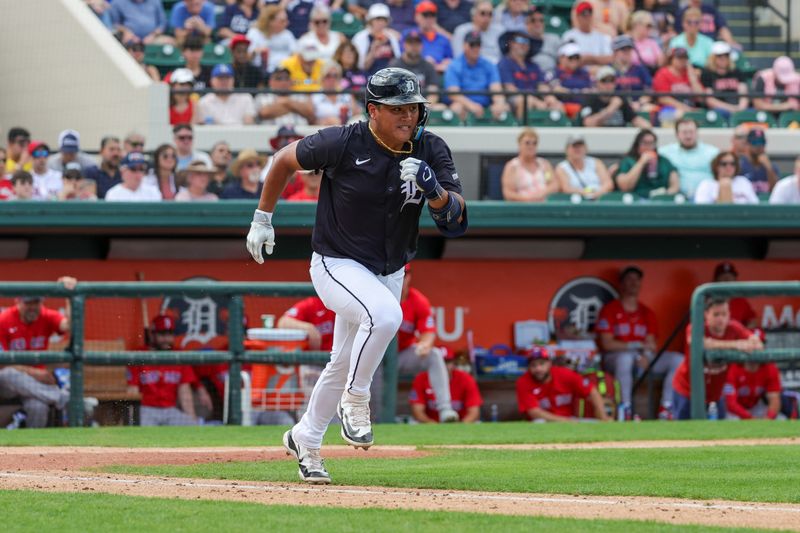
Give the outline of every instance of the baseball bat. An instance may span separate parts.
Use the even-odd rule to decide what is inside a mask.
[[[147,298],[141,298],[140,301],[142,318],[143,328],[143,338],[146,345],[150,347],[151,341],[150,337],[149,316],[147,302]],[[141,282],[145,282],[145,277],[143,271],[136,271],[136,277],[137,281]]]

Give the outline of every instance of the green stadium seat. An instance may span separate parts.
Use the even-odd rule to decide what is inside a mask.
[[[787,111],[782,113],[779,117],[779,127],[783,128],[787,128],[795,121],[800,127],[800,111]]]
[[[211,66],[219,64],[232,64],[232,55],[229,47],[221,44],[207,43],[204,47],[201,62],[202,65]]]
[[[757,71],[756,67],[752,65],[750,61],[743,53],[739,53],[739,54],[735,62],[735,66],[738,71],[743,74],[748,75],[748,77],[753,74]]]
[[[557,15],[545,15],[545,31],[549,33],[553,33],[559,36],[563,35],[571,26],[568,18]]]
[[[758,198],[760,203],[767,203],[769,202],[770,194],[769,192],[760,192],[756,194]]]
[[[338,12],[332,13],[331,27],[332,31],[338,31],[344,34],[348,37],[352,37],[356,33],[365,27],[361,21],[350,13]]]
[[[674,194],[659,194],[652,196],[648,199],[653,202],[668,203],[672,203],[681,204],[687,201],[685,196],[681,193]]]
[[[684,114],[684,117],[694,119],[701,127],[718,128],[723,128],[728,127],[728,123],[725,117],[716,111],[712,110],[704,111],[689,112]]]
[[[171,45],[150,44],[145,46],[145,54],[144,63],[169,70],[180,67],[184,65],[184,60],[178,47]]]
[[[597,202],[612,203],[621,203],[628,204],[633,203],[637,200],[634,195],[628,192],[616,191],[612,191],[601,196],[596,199]]]
[[[547,202],[564,203],[571,203],[578,204],[583,202],[582,196],[578,194],[560,193],[554,193],[547,196]]]
[[[527,114],[527,124],[531,126],[544,127],[568,127],[573,125],[567,116],[562,112],[555,110],[529,110]]]
[[[760,123],[768,125],[770,127],[777,127],[777,122],[772,113],[762,111],[750,110],[742,110],[744,111],[739,111],[733,114],[731,118],[731,127],[735,127],[743,123]]]
[[[461,126],[462,123],[459,117],[449,109],[442,110],[432,110],[429,112],[429,116],[427,124],[430,126]]]
[[[503,127],[513,127],[519,125],[512,113],[505,113],[498,119],[494,118],[488,108],[483,117],[479,118],[471,113],[468,113],[465,123],[468,126],[480,126]]]

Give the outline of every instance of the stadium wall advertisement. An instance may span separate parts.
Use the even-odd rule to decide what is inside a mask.
[[[548,321],[551,329],[577,337],[589,335],[600,307],[616,295],[617,272],[628,263],[617,261],[486,261],[447,260],[414,262],[412,283],[429,298],[434,310],[440,343],[456,349],[466,348],[468,332],[472,331],[475,345],[486,347],[501,344],[512,345],[514,322],[528,320]],[[51,281],[62,275],[72,275],[83,281],[173,281],[194,278],[229,281],[309,281],[308,262],[303,260],[267,261],[263,267],[247,261],[127,261],[52,260],[48,261],[2,261],[0,265],[5,281]],[[224,301],[180,299],[161,300],[153,298],[143,304],[140,300],[100,299],[87,301],[86,339],[123,341],[132,350],[140,344],[143,323],[142,305],[147,305],[147,317],[166,310],[177,317],[183,348],[222,347],[227,329],[227,312]],[[663,341],[687,313],[691,293],[697,285],[709,281],[717,260],[637,261],[644,272],[641,300],[655,311],[659,321],[659,341]],[[800,300],[787,298],[758,298],[751,301],[763,328],[800,327]],[[769,261],[735,260],[741,280],[795,280],[800,276],[800,266],[794,261]],[[294,302],[292,298],[246,298],[245,305],[250,327],[259,326],[263,314],[279,316]],[[684,335],[679,335],[672,348],[682,349]],[[49,302],[52,307],[63,307],[63,299]],[[5,298],[0,305],[8,305],[12,302]]]

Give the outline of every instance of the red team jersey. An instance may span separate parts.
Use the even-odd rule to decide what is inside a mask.
[[[48,350],[50,336],[56,333],[60,333],[59,327],[65,317],[59,312],[42,306],[39,318],[30,324],[25,324],[21,319],[19,310],[15,305],[0,312],[0,347],[6,350],[33,351]]]
[[[625,342],[643,342],[648,335],[658,336],[656,316],[648,307],[639,302],[636,312],[629,312],[624,309],[620,300],[613,300],[604,306],[599,315],[595,329],[596,333],[612,333],[615,339]]]
[[[284,313],[285,315],[295,319],[313,324],[321,335],[321,351],[331,351],[332,345],[335,316],[334,312],[326,308],[320,298],[316,297],[309,297],[298,302]]]
[[[584,378],[577,373],[567,368],[556,366],[551,366],[551,379],[545,383],[536,382],[530,372],[526,371],[516,382],[517,399],[519,411],[527,416],[528,411],[535,408],[540,408],[554,415],[569,417],[574,415],[574,401],[579,398],[584,400],[593,389],[592,385],[585,382]]]
[[[482,406],[482,399],[477,384],[472,376],[465,372],[454,369],[450,375],[451,404],[453,409],[458,412],[460,419],[465,416],[468,408]],[[411,404],[418,404],[425,405],[425,412],[428,417],[437,421],[439,420],[439,414],[436,408],[436,400],[434,392],[430,384],[428,372],[421,372],[415,378],[412,384],[412,388],[409,394],[409,400]]]
[[[287,200],[292,201],[310,201],[314,202],[318,201],[318,196],[311,196],[306,193],[304,189],[300,189],[300,190],[294,193],[287,198]]]
[[[127,380],[129,385],[138,387],[141,394],[141,406],[161,408],[176,407],[178,386],[185,383],[192,384],[198,380],[191,366],[181,365],[148,365],[127,367]]]
[[[749,323],[752,320],[758,319],[755,312],[747,299],[739,297],[740,298],[732,298],[728,301],[730,313],[730,318],[744,325]]]
[[[721,397],[727,376],[729,364],[715,368],[704,367],[706,394],[705,402],[718,401]],[[673,379],[673,390],[686,397],[690,397],[691,387],[689,369],[691,337],[691,324],[686,328],[686,354]],[[713,336],[707,327],[704,334],[706,338],[712,338],[720,340],[742,340],[751,337],[753,333],[735,320],[731,320],[722,336]]]
[[[402,351],[412,345],[416,340],[415,332],[424,333],[435,331],[435,325],[429,301],[421,292],[412,287],[409,291],[407,298],[401,303],[401,307],[403,314],[403,319],[398,332],[398,351]]]
[[[756,372],[748,372],[743,365],[732,363],[727,374],[727,382],[725,387],[726,407],[732,413],[744,419],[753,418],[748,410],[753,408],[761,399],[767,393],[781,392],[781,383],[780,376],[777,366],[773,363],[761,364]]]

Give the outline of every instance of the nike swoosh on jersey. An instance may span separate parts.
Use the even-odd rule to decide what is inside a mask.
[[[358,158],[355,160],[355,164],[358,166],[359,166],[371,160],[371,158],[369,158],[362,160]]]

